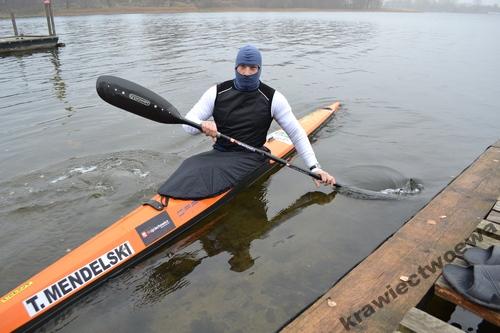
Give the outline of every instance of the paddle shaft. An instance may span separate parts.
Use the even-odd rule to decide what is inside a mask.
[[[96,83],[96,88],[100,97],[107,102],[115,106],[156,122],[171,124],[183,124],[191,126],[203,132],[202,126],[194,122],[183,117],[173,105],[162,97],[156,94],[150,90],[133,82],[120,78],[112,76],[100,76]],[[278,157],[264,150],[256,148],[219,132],[218,131],[216,137],[225,139],[245,149],[262,155],[276,162],[309,176],[317,180],[322,180],[320,175],[291,164],[286,160]],[[335,187],[344,187],[337,183]]]
[[[283,165],[302,173],[311,177],[318,180],[322,180],[320,175],[297,166],[290,163],[286,160],[278,157],[266,151],[249,145],[230,137],[219,132],[217,132],[217,138],[222,138],[227,140],[231,142],[252,152],[254,152],[267,157],[272,160]],[[202,126],[196,123],[185,118],[182,118],[185,124],[193,127],[203,132]],[[335,186],[340,187],[337,183]]]

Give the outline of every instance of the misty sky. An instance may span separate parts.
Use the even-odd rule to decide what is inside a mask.
[[[481,0],[481,3],[484,5],[489,5],[496,4],[500,5],[500,0]],[[460,0],[457,2],[461,3],[465,3],[470,4],[474,3],[474,0]]]

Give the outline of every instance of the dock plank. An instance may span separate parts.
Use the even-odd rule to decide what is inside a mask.
[[[479,230],[483,233],[487,235],[490,235],[494,237],[500,237],[500,224],[486,220],[483,220],[478,224],[477,229]]]
[[[406,314],[400,324],[398,331],[402,333],[462,333],[465,332],[441,320],[430,315],[423,311],[416,308],[411,308]]]
[[[497,211],[492,210],[489,215],[488,215],[486,219],[493,222],[500,223],[500,212],[495,212]]]
[[[474,303],[468,300],[456,292],[448,283],[445,278],[441,275],[436,282],[434,291],[436,295],[450,302],[460,306],[465,309],[483,318],[496,326],[500,326],[500,312],[482,306]]]
[[[470,239],[470,237],[466,242],[466,244],[479,247],[483,249],[486,249],[494,245],[499,245],[500,243],[498,240],[493,238],[486,235],[481,235],[481,240],[475,242],[471,242]]]
[[[500,201],[497,201],[497,202],[493,208],[494,211],[500,212]]]
[[[500,325],[500,312],[489,309],[473,303],[464,298],[453,289],[446,280],[443,275],[441,275],[436,282],[434,290],[436,295],[448,301],[461,306],[469,311],[474,313],[496,325]],[[499,245],[500,241],[484,236],[484,238],[476,244],[483,248],[487,248],[491,244]],[[469,266],[469,264],[464,260],[460,258],[457,258],[451,263],[463,267]]]
[[[418,303],[440,274],[442,266],[445,262],[442,255],[458,246],[466,246],[463,242],[474,230],[495,204],[500,193],[500,164],[494,161],[500,159],[500,148],[490,147],[483,154],[408,222],[376,250],[294,320],[283,328],[283,332],[332,332],[353,331],[386,332],[394,330],[407,312]],[[391,298],[389,303],[379,307],[374,302],[388,295],[393,295],[390,290],[397,296]],[[403,291],[401,276],[410,277],[411,285]],[[402,286],[401,293],[394,293],[398,286]],[[425,270],[434,267],[434,273]],[[448,216],[442,220],[439,216]],[[426,273],[424,277],[419,269]]]

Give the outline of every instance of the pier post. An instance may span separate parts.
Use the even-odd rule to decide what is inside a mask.
[[[52,34],[55,35],[56,35],[55,24],[54,20],[54,16],[53,11],[52,4],[49,0],[49,10],[50,18],[52,29]]]
[[[50,1],[48,0],[44,0],[44,5],[46,16],[48,28],[49,35],[53,35],[52,31],[52,27],[50,17],[49,10],[48,6],[49,8]]]
[[[14,14],[13,12],[9,13],[11,14],[11,18],[14,31],[15,36],[18,36],[19,35],[18,32],[16,23]]]

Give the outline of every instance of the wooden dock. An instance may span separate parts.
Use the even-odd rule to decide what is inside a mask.
[[[439,280],[444,264],[460,261],[459,256],[471,243],[475,246],[487,247],[493,244],[499,244],[500,221],[500,140],[488,149],[410,220],[376,250],[339,281],[331,289],[291,322],[283,328],[282,332],[454,332],[461,331],[420,310],[415,307],[433,287],[436,294],[477,314],[494,325],[500,326],[500,312],[487,309],[466,300],[447,285],[443,278]]]
[[[14,34],[14,36],[0,37],[0,54],[8,54],[16,52],[34,51],[44,49],[54,48],[58,46],[64,46],[64,44],[58,44],[59,37],[56,34],[52,4],[50,0],[44,0],[43,2],[47,21],[48,35],[29,35],[19,34],[14,13],[10,12]]]

